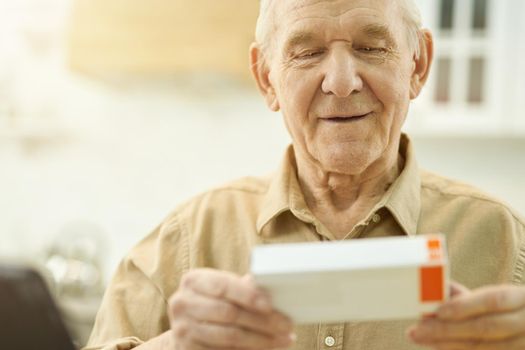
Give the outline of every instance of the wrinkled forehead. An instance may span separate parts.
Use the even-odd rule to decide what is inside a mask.
[[[311,31],[320,35],[323,31],[342,32],[364,28],[376,25],[389,29],[391,33],[395,34],[402,30],[403,16],[398,1],[394,0],[273,0],[273,8],[270,15],[274,24],[272,33],[270,33],[271,40],[281,46],[288,37],[299,31]]]
[[[369,10],[374,11],[379,15],[383,15],[388,18],[393,15],[398,16],[402,16],[398,10],[399,4],[399,0],[272,0],[273,14],[277,20],[281,21],[291,17],[308,17],[317,15],[321,17],[341,17],[350,11]]]

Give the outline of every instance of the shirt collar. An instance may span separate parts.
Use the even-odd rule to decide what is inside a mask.
[[[276,174],[272,177],[267,191],[264,197],[262,206],[256,224],[257,232],[260,233],[266,224],[284,212],[290,210],[290,179],[297,178],[295,170],[295,158],[292,145],[290,145],[287,150],[279,168]]]
[[[406,234],[411,236],[416,234],[421,207],[421,182],[419,168],[415,156],[413,145],[407,135],[402,134],[400,144],[400,153],[404,160],[404,167],[400,175],[392,185],[380,202],[382,206],[389,210]]]
[[[406,135],[402,133],[400,145],[400,154],[405,159],[404,167],[400,175],[390,187],[383,197],[370,213],[370,217],[382,208],[387,208],[407,235],[416,235],[419,215],[421,207],[420,190],[421,183],[418,166],[411,141]],[[273,176],[263,200],[261,211],[257,219],[256,227],[259,235],[268,223],[286,211],[290,211],[301,221],[315,223],[316,219],[312,216],[310,211],[306,206],[303,195],[298,184],[293,146],[289,146],[277,173]]]

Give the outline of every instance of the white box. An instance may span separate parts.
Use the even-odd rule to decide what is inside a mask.
[[[448,298],[449,278],[448,265],[444,235],[421,235],[413,237],[398,237],[363,239],[334,242],[310,243],[275,244],[257,246],[252,252],[251,271],[257,283],[271,293],[274,307],[292,318],[297,324],[331,322],[404,319],[416,318],[433,312],[444,301]]]

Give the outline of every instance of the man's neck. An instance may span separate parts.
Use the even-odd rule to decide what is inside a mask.
[[[344,174],[324,171],[312,162],[297,160],[298,178],[307,205],[312,212],[334,235],[338,239],[342,239],[347,236],[358,223],[363,220],[370,211],[382,198],[390,186],[401,173],[403,166],[403,159],[397,152],[376,161],[363,172],[359,174]]]

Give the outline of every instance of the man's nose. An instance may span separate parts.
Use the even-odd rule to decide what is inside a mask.
[[[332,53],[326,62],[325,75],[322,84],[322,91],[326,94],[332,94],[338,97],[342,98],[350,96],[351,94],[362,90],[363,86],[363,82],[356,65],[355,58],[351,56],[351,54],[345,50],[345,52],[340,52],[342,51]]]

